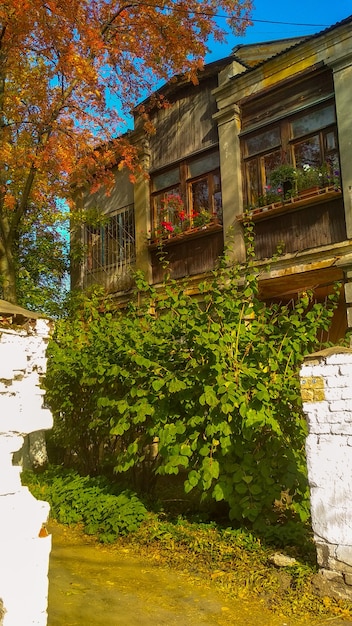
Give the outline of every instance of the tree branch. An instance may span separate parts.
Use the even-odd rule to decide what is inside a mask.
[[[116,19],[120,16],[122,12],[128,9],[135,7],[140,6],[139,2],[135,3],[128,4],[122,7],[112,16],[110,20],[103,25],[101,29],[101,34],[104,39],[105,34],[109,31]]]

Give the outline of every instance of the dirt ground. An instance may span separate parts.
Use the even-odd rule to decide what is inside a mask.
[[[52,533],[53,546],[50,560],[48,626],[257,626],[352,626],[351,622],[347,622],[337,618],[310,621],[274,615],[259,601],[229,600],[198,578],[192,579],[187,573],[174,570],[135,556],[130,550],[100,545],[76,531],[52,522],[48,530]]]

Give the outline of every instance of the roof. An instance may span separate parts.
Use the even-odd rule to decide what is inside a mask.
[[[174,76],[146,98],[141,104],[151,102],[153,97],[161,94],[167,98],[171,97],[179,91],[190,86],[197,87],[189,79],[187,74],[180,74]],[[218,75],[220,71],[232,62],[236,58],[232,55],[225,57],[207,64],[197,73],[198,82],[202,82],[207,79]],[[138,110],[138,104],[135,109]],[[246,68],[245,64],[243,68]]]
[[[242,65],[245,72],[255,68],[268,60],[288,50],[311,38],[313,36],[303,36],[248,44],[240,44],[234,47],[230,55],[207,64],[197,74],[198,81],[202,82],[207,79],[214,76],[218,76],[219,72],[234,61],[236,61]],[[176,75],[145,99],[144,103],[150,102],[154,96],[163,94],[166,98],[170,98],[186,87],[192,85],[187,75]]]
[[[307,41],[310,41],[318,38],[340,27],[352,22],[352,14],[343,20],[316,33],[315,34],[299,38],[296,38],[296,42],[292,39],[277,40],[277,43],[284,43],[286,42],[290,45],[288,45],[272,55],[262,59],[259,62],[248,67],[245,73],[249,72],[264,64],[269,58],[275,58],[286,53],[287,51],[298,47]],[[237,46],[239,47],[234,49],[234,53],[241,58],[241,46]],[[248,46],[244,45],[244,47],[267,45],[276,42],[264,42],[264,44],[251,44]],[[234,75],[231,80],[238,78],[241,75]]]
[[[309,38],[308,36],[288,38],[248,44],[238,44],[232,51],[233,57],[249,69],[258,65],[272,57],[296,45]]]
[[[0,315],[11,316],[20,316],[29,319],[35,319],[44,318],[47,317],[43,314],[27,310],[17,305],[11,303],[7,301],[0,299]]]

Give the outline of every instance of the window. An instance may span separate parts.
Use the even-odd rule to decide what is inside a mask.
[[[337,136],[335,112],[333,104],[329,106],[298,117],[292,121],[291,127],[292,137],[293,162],[296,167],[301,168],[306,165],[313,166],[320,166],[325,162],[329,164],[334,168],[338,167],[338,157]]]
[[[86,264],[87,272],[106,271],[122,271],[135,262],[135,238],[134,215],[133,204],[119,210],[116,214],[107,217],[107,221],[98,227],[86,225],[85,230]]]
[[[219,155],[215,152],[183,162],[176,167],[154,175],[151,182],[151,197],[152,227],[156,234],[161,226],[172,232],[186,223],[191,226],[199,214],[208,214],[209,218],[216,217],[221,221],[222,212],[220,170],[219,165]]]
[[[193,213],[199,213],[204,210],[212,215],[221,216],[221,195],[220,172],[212,172],[206,175],[189,182],[189,189],[190,205]]]
[[[265,196],[269,187],[270,175],[278,166],[284,163],[289,163],[300,170],[306,167],[318,167],[326,164],[328,170],[336,176],[336,171],[339,167],[335,109],[333,103],[329,103],[286,118],[263,130],[245,134],[242,139],[242,147],[244,160],[245,180],[245,189],[247,200],[249,206],[257,204],[259,198]]]

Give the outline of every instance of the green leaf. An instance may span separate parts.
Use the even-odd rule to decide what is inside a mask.
[[[213,458],[206,457],[203,461],[202,463],[202,467],[205,473],[203,474],[208,473],[210,478],[212,479],[216,479],[219,477],[219,473],[220,469],[219,464],[217,460]]]
[[[208,444],[204,444],[199,450],[199,454],[204,457],[207,457],[210,452],[210,446]]]
[[[120,421],[114,426],[110,429],[110,431],[111,435],[116,436],[121,436],[130,429],[130,424],[126,421]]]
[[[170,393],[174,393],[187,388],[187,386],[184,382],[177,379],[172,379],[168,385],[168,390]]]
[[[239,409],[239,410],[241,417],[245,418],[247,415],[247,411],[248,409],[247,404],[243,403],[241,403]]]
[[[214,488],[212,494],[213,496],[216,501],[220,501],[224,500],[224,493],[222,488],[220,484],[218,483],[217,483]]]
[[[245,483],[241,482],[235,485],[235,490],[237,493],[242,495],[243,494],[247,493],[248,489],[247,485]]]
[[[212,387],[208,386],[204,386],[204,393],[200,396],[199,401],[202,406],[207,405],[211,407],[215,407],[218,403],[219,401]]]
[[[153,390],[157,392],[160,391],[165,384],[165,381],[162,379],[155,379],[157,380],[153,380],[152,385]]]
[[[249,490],[252,495],[258,495],[262,493],[262,488],[257,484],[252,484],[249,486]]]
[[[192,451],[191,447],[187,444],[182,444],[180,447],[180,451],[181,455],[186,456],[188,457],[192,455]]]
[[[188,481],[192,488],[198,485],[198,483],[200,479],[200,475],[198,471],[192,470],[188,475]]]

